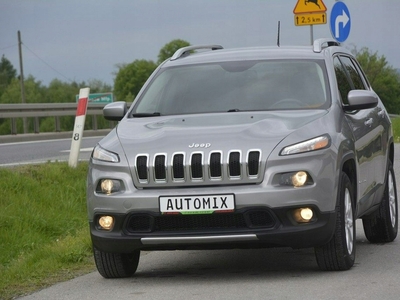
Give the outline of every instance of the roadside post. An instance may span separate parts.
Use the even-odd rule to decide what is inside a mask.
[[[84,127],[90,90],[90,88],[82,88],[79,93],[79,97],[76,114],[75,122],[74,127],[71,144],[71,148],[69,160],[69,167],[76,168],[78,161],[81,144]]]

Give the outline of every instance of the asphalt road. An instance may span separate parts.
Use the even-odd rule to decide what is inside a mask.
[[[379,299],[383,300],[400,298],[400,237],[390,244],[370,244],[365,238],[361,222],[357,220],[357,251],[356,264],[351,270],[343,272],[323,272],[318,269],[312,249],[293,250],[288,248],[245,250],[191,251],[143,252],[136,275],[128,279],[104,279],[96,272],[58,284],[20,299],[26,300],[39,299],[43,300],[50,299],[68,300],[79,299],[138,299],[142,300],[153,299],[322,299]],[[43,142],[19,144],[0,144],[0,164],[5,165],[65,158],[70,141]],[[89,149],[97,143],[95,137],[83,141],[82,147],[88,151],[82,153],[82,160],[90,154]],[[395,169],[396,175],[400,183],[400,144],[396,144]],[[39,157],[34,156],[36,150]]]
[[[32,141],[12,143],[0,143],[0,167],[4,167],[25,164],[40,163],[50,161],[68,161],[71,147],[71,138],[66,139],[61,139],[37,141]],[[102,137],[87,137],[82,139],[81,144],[81,150],[79,156],[79,160],[88,160],[93,148]]]

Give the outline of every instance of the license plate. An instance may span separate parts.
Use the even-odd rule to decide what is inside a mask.
[[[212,195],[190,196],[159,196],[160,209],[161,213],[166,214],[174,214],[178,213],[183,214],[210,214],[216,212],[230,212],[234,211],[235,207],[234,194],[225,194],[221,195]]]

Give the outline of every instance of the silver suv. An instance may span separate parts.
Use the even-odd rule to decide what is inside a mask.
[[[355,58],[335,41],[322,38],[309,47],[266,47],[226,50],[217,45],[182,48],[158,67],[145,84],[128,110],[126,102],[115,102],[104,107],[105,119],[121,121],[95,148],[91,156],[87,188],[88,215],[95,262],[101,275],[107,278],[128,277],[136,272],[141,250],[201,249],[267,247],[314,248],[317,262],[321,270],[347,270],[353,266],[355,259],[355,219],[362,218],[366,236],[370,242],[391,242],[396,238],[398,227],[398,203],[393,165],[394,149],[391,122],[382,102],[373,90]]]

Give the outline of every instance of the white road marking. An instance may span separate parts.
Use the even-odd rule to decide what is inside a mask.
[[[93,147],[88,147],[90,148],[82,148],[81,147],[80,152],[91,152],[93,149]],[[68,153],[71,151],[69,150],[61,150],[60,152]]]

